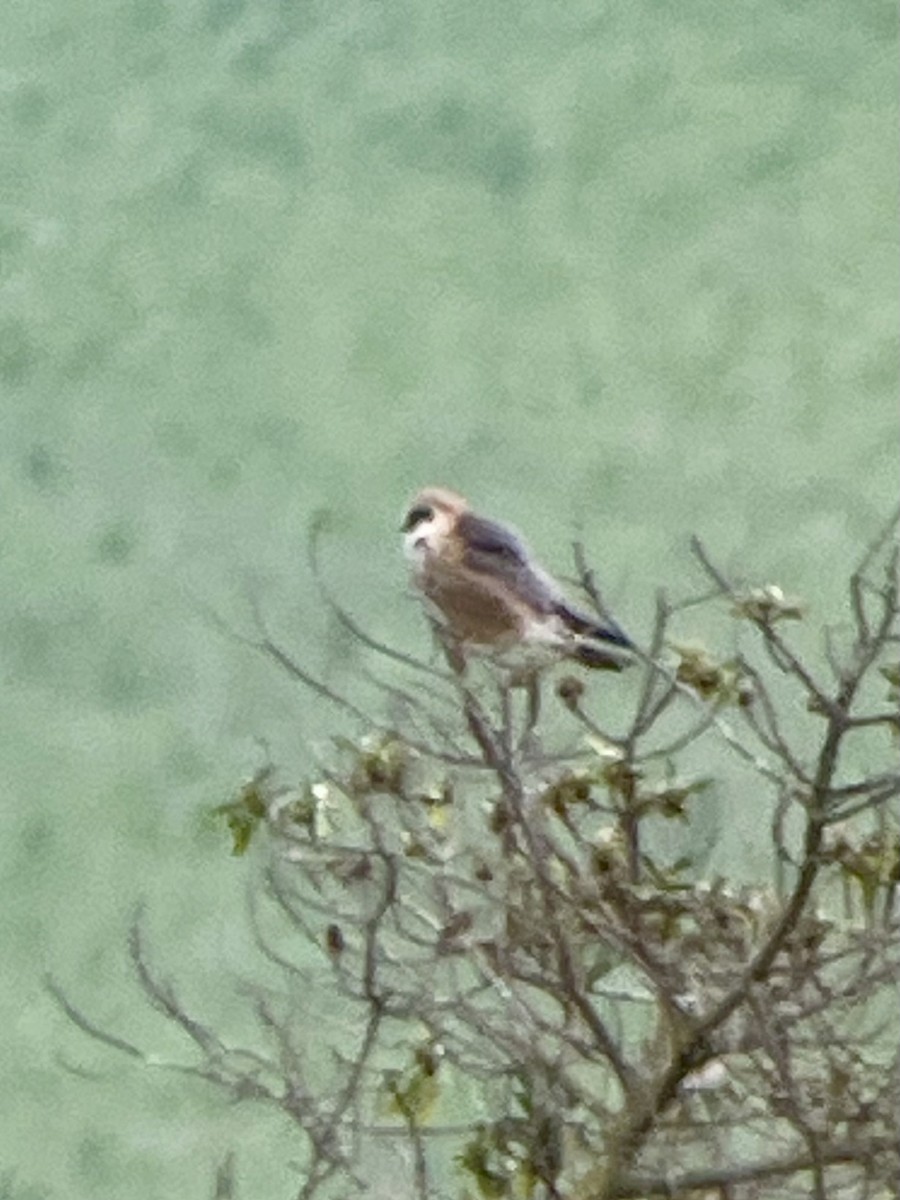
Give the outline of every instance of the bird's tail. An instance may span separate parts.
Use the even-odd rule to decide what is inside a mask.
[[[609,670],[619,672],[632,664],[632,660],[620,653],[610,650],[606,650],[597,645],[587,641],[576,641],[569,652],[569,656],[582,665],[594,669]]]

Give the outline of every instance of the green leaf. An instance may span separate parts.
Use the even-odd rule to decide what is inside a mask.
[[[241,790],[235,799],[213,809],[213,814],[224,818],[232,837],[232,855],[241,856],[246,852],[258,827],[265,819],[268,809],[268,798],[264,786],[271,776],[271,768],[266,767],[256,774]]]

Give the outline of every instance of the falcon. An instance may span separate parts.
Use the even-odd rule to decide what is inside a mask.
[[[475,513],[462,495],[441,487],[428,487],[419,492],[410,504],[402,526],[405,553],[411,564],[413,580],[459,648],[485,652],[502,659],[540,663],[569,658],[591,668],[621,670],[628,662],[627,652],[634,645],[616,623],[587,614],[569,602],[559,585],[533,559],[523,541],[506,526]]]

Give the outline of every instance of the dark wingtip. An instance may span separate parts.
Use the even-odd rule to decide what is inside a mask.
[[[596,625],[592,635],[598,639],[629,650],[635,649],[634,643],[631,640],[619,627],[613,624],[607,625]]]
[[[597,620],[571,608],[566,604],[559,604],[556,609],[557,614],[561,617],[573,632],[629,650],[635,649],[634,643],[627,636],[620,627],[610,620],[605,623],[601,623]]]

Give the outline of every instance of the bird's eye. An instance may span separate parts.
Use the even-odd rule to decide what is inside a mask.
[[[402,528],[404,532],[408,532],[414,529],[423,522],[431,520],[434,515],[434,511],[431,507],[422,505],[413,507],[408,513],[406,517]]]

